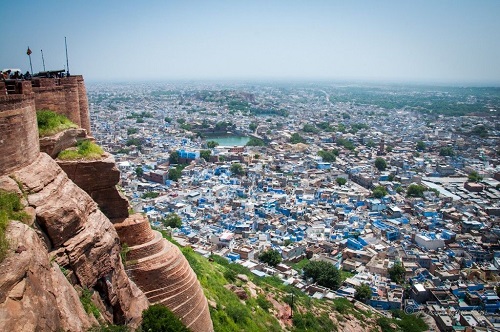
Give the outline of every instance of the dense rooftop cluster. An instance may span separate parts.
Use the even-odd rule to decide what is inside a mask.
[[[441,100],[445,89],[427,90],[417,100],[428,105],[420,112],[418,103],[391,109],[382,108],[398,97],[398,89],[385,91],[386,100],[379,94],[373,106],[365,96],[362,102],[344,100],[346,95],[359,96],[359,92],[329,85],[286,85],[244,84],[229,86],[213,84],[88,85],[93,132],[101,146],[114,153],[121,171],[121,185],[137,210],[146,213],[154,226],[162,227],[161,221],[173,212],[181,217],[182,226],[172,232],[180,243],[188,243],[200,254],[218,254],[248,267],[259,275],[275,275],[316,297],[355,296],[356,285],[368,284],[373,294],[366,302],[378,310],[404,309],[408,312],[427,311],[441,330],[448,330],[454,326],[499,326],[500,299],[498,295],[500,260],[500,130],[497,104],[471,89],[456,99],[456,105],[473,105],[473,111],[486,109],[488,113],[468,113],[455,117],[433,113],[431,101]],[[326,261],[353,274],[336,290],[310,286],[300,273],[282,263],[272,267],[258,261],[259,254],[270,249],[278,251],[286,264],[306,259]],[[235,135],[252,137],[257,146],[207,146],[213,135]],[[399,284],[390,277],[395,265],[404,269]],[[181,176],[173,178],[175,168]],[[453,98],[448,96],[447,103],[453,104]]]

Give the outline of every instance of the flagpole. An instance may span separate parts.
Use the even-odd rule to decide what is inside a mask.
[[[42,49],[41,52],[43,67],[44,71],[46,71],[44,60],[43,51]]]
[[[67,73],[66,73],[68,77],[70,74],[69,69],[68,54],[67,47],[66,36],[65,38],[65,42],[66,58],[66,63]]]
[[[32,76],[34,74],[33,71],[31,57],[31,53],[32,53],[28,45],[27,55],[29,56],[30,66]]]

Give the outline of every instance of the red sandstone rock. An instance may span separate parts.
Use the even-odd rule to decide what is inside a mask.
[[[64,171],[46,154],[40,154],[39,158],[30,165],[14,172],[12,176],[20,182],[28,196],[29,205],[36,209],[37,223],[46,236],[48,249],[55,257],[58,264],[72,271],[70,276],[73,281],[83,287],[96,290],[107,310],[103,315],[112,319],[115,324],[129,324],[133,326],[138,326],[142,312],[148,305],[147,299],[134,283],[130,282],[126,274],[119,255],[120,248],[118,235],[109,220],[98,208],[90,196],[69,180]]]
[[[85,129],[79,128],[71,128],[73,129],[68,129],[54,135],[40,138],[39,141],[40,147],[40,151],[49,154],[52,158],[56,158],[59,153],[64,150],[70,147],[76,146],[77,139],[82,139],[86,137],[86,133]]]
[[[126,198],[117,190],[116,186],[120,179],[120,173],[116,166],[114,158],[111,154],[106,153],[104,158],[97,160],[67,161],[57,160],[58,164],[66,173],[71,180],[88,194],[89,194],[98,205],[101,210],[109,219],[124,218],[128,217],[128,210],[129,204]]]
[[[3,331],[54,331],[58,330],[71,331],[85,331],[97,322],[94,317],[87,315],[80,301],[77,293],[65,277],[56,263],[50,263],[48,254],[40,240],[34,231],[24,224],[12,221],[6,233],[11,242],[19,244],[18,249],[22,246],[23,250],[10,250],[8,256],[0,265],[0,325]]]
[[[127,256],[127,272],[146,295],[151,303],[159,303],[163,304],[173,311],[191,331],[196,332],[214,331],[208,308],[208,302],[194,272],[185,258],[177,247],[162,237],[160,233],[152,230],[147,219],[139,213],[128,218],[113,221],[122,242],[128,244],[130,250]]]

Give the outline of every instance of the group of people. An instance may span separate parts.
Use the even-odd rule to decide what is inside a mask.
[[[19,71],[12,72],[9,68],[9,70],[3,71],[1,72],[0,79],[4,80],[11,79],[31,79],[32,76],[28,70],[25,74],[23,74]]]

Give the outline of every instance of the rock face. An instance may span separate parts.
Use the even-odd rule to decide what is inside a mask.
[[[151,303],[160,303],[165,305],[177,315],[188,328],[195,332],[213,331],[213,327],[206,298],[194,272],[178,248],[162,237],[160,233],[152,230],[147,219],[139,213],[119,222],[115,220],[115,227],[123,243],[127,243],[130,250],[127,255],[127,273],[146,295]]]
[[[75,128],[73,129],[68,129],[64,131],[51,136],[43,137],[39,139],[40,151],[49,154],[53,158],[57,157],[57,155],[63,150],[75,146],[77,142],[77,138],[82,139],[86,137],[86,131],[81,128]]]
[[[139,324],[142,311],[147,308],[148,302],[145,296],[127,276],[120,258],[120,241],[114,227],[106,216],[98,209],[97,205],[90,196],[72,182],[61,168],[47,155],[42,153],[31,165],[15,171],[11,175],[22,187],[27,196],[28,205],[36,210],[36,223],[45,237],[45,245],[47,249],[54,257],[59,266],[63,267],[69,271],[68,278],[73,283],[82,287],[95,290],[99,295],[99,301],[105,310],[102,314],[107,320],[116,324],[128,324],[135,327]]]
[[[105,157],[99,160],[79,161],[68,161],[56,160],[59,165],[73,182],[89,194],[98,205],[101,210],[109,219],[124,218],[128,216],[128,200],[120,194],[116,187],[120,179],[120,173],[116,166],[115,161],[112,155],[106,153]]]
[[[0,265],[0,325],[3,331],[54,331],[58,330],[71,331],[84,331],[97,323],[94,317],[86,314],[76,291],[66,279],[57,264],[50,262],[48,254],[37,234],[29,227],[21,223],[12,221],[8,229],[7,234],[13,247],[6,259]]]

